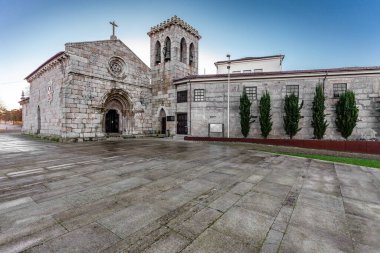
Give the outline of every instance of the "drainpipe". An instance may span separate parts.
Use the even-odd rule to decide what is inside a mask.
[[[190,92],[189,107],[190,105],[189,114],[189,121],[188,134],[191,135],[191,121],[192,109],[191,104],[192,106],[192,93],[191,84],[191,80],[189,80]]]
[[[228,61],[228,65],[227,67],[228,71],[228,75],[227,92],[227,138],[230,138],[230,54],[227,54]]]
[[[324,77],[322,85],[323,93],[324,95],[325,86],[325,82],[328,74],[327,70],[325,73],[325,77]]]

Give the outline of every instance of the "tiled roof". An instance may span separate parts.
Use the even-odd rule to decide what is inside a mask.
[[[380,71],[380,66],[373,66],[369,67],[349,67],[337,68],[323,69],[301,70],[282,71],[268,72],[264,72],[242,73],[231,73],[230,76],[231,78],[240,77],[261,77],[280,76],[310,74],[318,74],[325,75],[330,73],[351,72],[353,73],[361,71]],[[186,80],[207,79],[223,78],[227,78],[229,74],[213,74],[211,75],[191,75],[183,78],[175,79],[174,82],[175,83]]]
[[[35,70],[24,79],[28,80],[29,79],[38,72],[48,65],[49,63],[53,62],[53,61],[63,57],[64,55],[65,57],[65,51],[60,51],[62,52],[59,52],[50,58],[42,64]]]

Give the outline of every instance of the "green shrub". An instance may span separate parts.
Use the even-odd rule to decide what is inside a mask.
[[[251,114],[251,104],[252,104],[247,95],[244,89],[242,96],[240,98],[240,104],[239,108],[241,131],[242,135],[246,138],[248,136],[250,129],[250,125],[255,121],[251,119],[254,118]]]
[[[260,114],[259,119],[261,131],[261,135],[265,138],[268,136],[272,129],[272,124],[273,124],[271,120],[272,115],[270,114],[271,112],[271,102],[270,95],[267,90],[260,99],[259,106],[259,112]]]
[[[336,117],[335,124],[336,122],[337,131],[341,133],[342,137],[346,139],[351,135],[353,130],[355,127],[358,120],[358,114],[359,110],[357,106],[356,107],[355,95],[352,91],[348,90],[345,93],[341,94],[338,101],[336,105]]]
[[[299,100],[297,96],[294,94],[289,95],[291,96],[285,96],[285,100],[284,107],[285,115],[283,118],[284,125],[284,129],[287,135],[289,135],[290,139],[292,139],[297,133],[297,132],[301,130],[302,129],[298,127],[301,116],[300,112],[303,106],[303,102],[302,100],[301,105],[298,104]]]
[[[314,98],[312,104],[312,119],[311,124],[313,128],[313,133],[315,138],[319,139],[323,139],[323,137],[328,126],[328,124],[326,120],[325,119],[326,115],[324,112],[326,108],[325,103],[325,97],[323,91],[322,85],[318,85],[315,90],[315,93]]]

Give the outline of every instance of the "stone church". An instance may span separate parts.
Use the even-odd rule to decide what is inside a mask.
[[[268,90],[272,97],[273,130],[269,138],[285,138],[282,127],[283,99],[287,94],[296,93],[305,103],[302,113],[303,117],[300,124],[302,129],[295,138],[312,138],[312,129],[310,124],[311,114],[311,103],[316,85],[323,84],[327,101],[327,108],[329,127],[325,137],[329,139],[340,139],[334,127],[334,106],[340,94],[349,88],[356,93],[359,110],[359,122],[351,138],[375,139],[379,128],[379,114],[378,105],[380,86],[380,67],[362,67],[293,71],[282,71],[283,55],[247,58],[216,62],[217,75],[198,75],[198,43],[201,37],[197,30],[179,18],[175,16],[153,27],[148,32],[150,39],[150,68],[121,41],[113,34],[109,40],[65,44],[65,50],[54,55],[25,78],[30,83],[30,93],[28,97],[22,97],[20,102],[23,113],[23,132],[45,136],[56,136],[64,140],[82,141],[103,139],[109,136],[128,136],[156,134],[206,136],[227,136],[227,128],[231,137],[241,137],[238,111],[240,94],[245,90],[252,102],[252,114],[258,114],[258,101],[263,91]],[[260,137],[260,128],[257,121],[252,126],[250,137]],[[230,118],[227,117],[227,87],[230,87]]]

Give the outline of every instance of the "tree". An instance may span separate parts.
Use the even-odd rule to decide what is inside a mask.
[[[1,100],[0,102],[0,122],[1,120],[5,121],[5,116],[7,112],[7,110],[3,103],[2,102]]]
[[[244,137],[246,138],[248,136],[250,129],[250,125],[255,121],[251,119],[255,118],[251,115],[251,104],[252,104],[247,95],[244,89],[242,96],[240,98],[240,104],[239,108],[241,131]]]
[[[320,139],[322,139],[328,126],[328,124],[325,118],[327,114],[324,113],[325,109],[326,109],[325,102],[325,97],[323,91],[322,85],[318,84],[316,88],[314,98],[312,104],[312,119],[311,124],[313,128],[313,133],[315,138]]]
[[[284,127],[286,134],[289,135],[290,139],[292,139],[297,133],[302,128],[298,128],[299,120],[301,116],[300,112],[303,106],[303,100],[299,106],[299,99],[294,93],[289,96],[285,95],[285,102],[284,106],[285,116],[283,117]]]
[[[354,128],[358,120],[358,114],[359,110],[357,106],[356,107],[355,95],[352,91],[348,90],[339,96],[339,99],[336,105],[336,117],[335,124],[336,122],[337,131],[341,133],[342,137],[346,139],[351,135]]]
[[[261,98],[259,104],[259,112],[260,114],[259,119],[261,131],[261,135],[265,138],[268,136],[272,129],[272,123],[271,119],[272,115],[270,114],[271,112],[271,100],[268,91],[265,91],[265,92]]]

